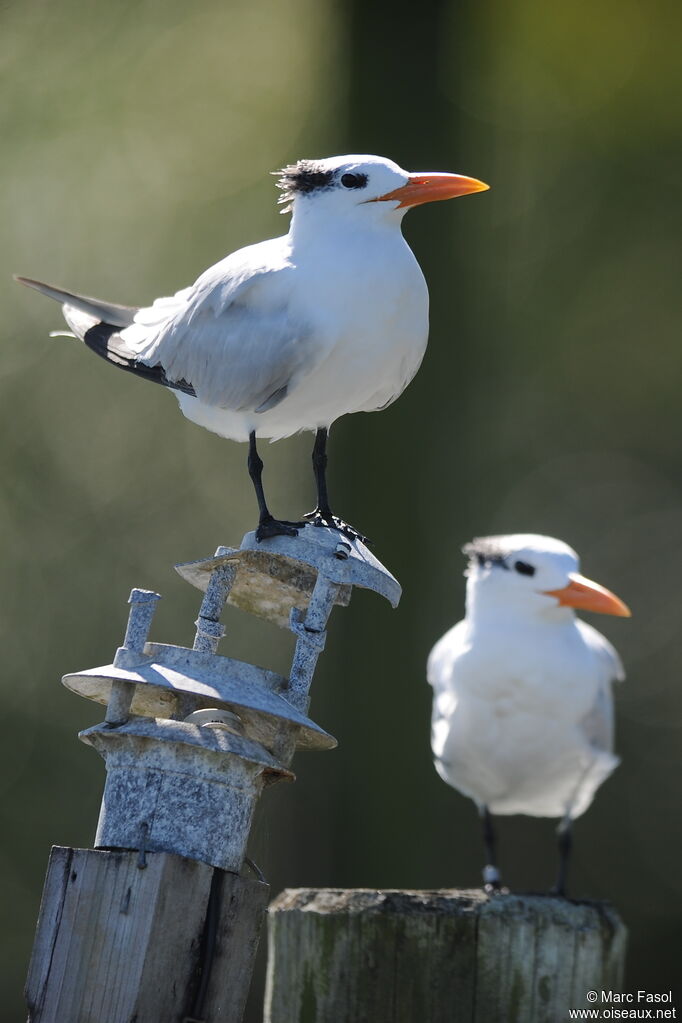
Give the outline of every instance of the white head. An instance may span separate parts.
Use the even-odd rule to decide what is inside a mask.
[[[354,217],[360,224],[388,220],[399,224],[407,208],[427,202],[446,199],[488,189],[487,185],[475,179],[459,175],[433,172],[409,173],[387,158],[370,155],[346,155],[317,160],[302,160],[278,172],[278,187],[283,191],[279,202],[285,204],[283,212],[293,210],[294,218]]]
[[[521,620],[537,619],[559,622],[572,618],[574,608],[622,616],[631,616],[628,607],[610,591],[579,574],[580,563],[576,551],[560,540],[536,534],[512,534],[474,539],[462,549],[469,558],[467,590],[467,618],[474,619],[491,617]]]

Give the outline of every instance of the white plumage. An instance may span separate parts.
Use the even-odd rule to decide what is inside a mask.
[[[162,364],[170,378],[191,381],[197,397],[181,396],[183,413],[225,437],[244,441],[253,429],[258,437],[280,438],[301,430],[329,426],[344,413],[375,410],[397,397],[417,371],[425,350],[428,330],[428,293],[421,270],[399,229],[400,217],[391,210],[359,217],[326,217],[314,206],[300,214],[295,205],[291,231],[285,236],[240,250],[205,272],[188,292],[182,292],[175,308],[163,306],[161,322],[150,324],[155,310],[142,310],[122,337],[147,365]]]
[[[425,350],[428,331],[428,294],[423,275],[400,230],[402,217],[409,206],[486,189],[478,180],[450,174],[410,174],[386,158],[362,155],[301,162],[280,172],[280,186],[293,213],[288,234],[238,250],[204,272],[193,285],[141,309],[113,306],[24,278],[19,279],[63,303],[64,315],[74,334],[108,360],[173,389],[186,417],[222,436],[239,441],[263,437],[278,439],[301,430],[324,431],[344,413],[379,410],[397,398],[417,371]]]
[[[563,542],[543,536],[521,534],[478,539],[464,549],[468,556],[466,616],[436,643],[428,660],[428,679],[433,688],[432,747],[437,771],[444,780],[493,814],[522,814],[571,820],[587,810],[599,785],[619,763],[613,751],[613,716],[612,683],[624,677],[621,661],[611,644],[592,626],[575,618],[575,606],[624,616],[630,612],[614,595],[578,575],[579,563],[576,553]]]

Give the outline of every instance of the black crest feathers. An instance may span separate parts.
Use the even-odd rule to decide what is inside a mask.
[[[509,553],[501,544],[499,537],[484,537],[482,538],[476,538],[462,548],[462,552],[471,560],[476,560],[480,565],[489,564],[494,564],[507,569],[509,568],[505,560]]]
[[[309,160],[300,160],[295,164],[289,165],[276,172],[277,179],[277,186],[282,192],[279,202],[288,205],[282,212],[287,212],[293,199],[300,194],[308,194],[314,191],[322,190],[333,186],[335,177],[335,170],[324,168],[322,164]]]

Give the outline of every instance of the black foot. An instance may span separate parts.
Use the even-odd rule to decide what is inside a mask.
[[[352,526],[330,512],[323,511],[317,507],[315,510],[304,515],[304,519],[309,523],[315,526],[331,528],[339,532],[344,536],[351,540],[357,540],[366,545],[371,546],[373,542],[358,531]]]
[[[554,885],[549,891],[549,896],[554,897],[569,899],[568,898],[565,886],[561,885]]]
[[[304,521],[295,523],[276,519],[271,516],[259,522],[256,532],[256,539],[259,543],[264,539],[280,535],[289,536],[297,536],[299,528],[301,528],[305,525]]]
[[[504,886],[499,882],[488,882],[483,885],[483,892],[490,897],[494,896],[510,894],[510,890],[508,887]]]

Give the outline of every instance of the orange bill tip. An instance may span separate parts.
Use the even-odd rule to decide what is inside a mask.
[[[559,606],[563,606],[622,617],[631,617],[631,612],[627,605],[609,590],[577,573],[570,573],[570,581],[568,585],[560,589],[542,592],[557,599]]]
[[[388,193],[368,201],[372,202],[383,201],[398,201],[398,208],[409,207],[434,201],[439,201],[477,192],[488,190],[490,186],[480,180],[462,175],[436,172],[410,173],[408,183]]]

